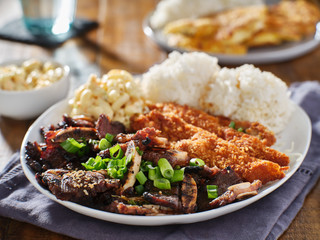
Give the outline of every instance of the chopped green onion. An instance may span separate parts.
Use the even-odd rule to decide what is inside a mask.
[[[208,197],[209,199],[213,199],[218,197],[218,190],[217,192],[218,186],[216,185],[207,185],[206,188],[207,186],[207,191]]]
[[[100,157],[101,156],[96,156],[96,158],[92,158],[92,157],[88,159],[86,163],[82,163],[82,164],[86,169],[87,170],[95,170],[106,169],[107,167],[105,163],[105,160]]]
[[[160,158],[158,162],[158,165],[160,169],[160,171],[163,177],[167,178],[168,179],[172,178],[172,177],[174,173],[174,171],[171,165],[168,161],[168,160],[164,158]]]
[[[118,161],[114,159],[113,159],[109,161],[108,164],[107,168],[116,168],[118,165]]]
[[[184,169],[177,169],[179,170],[174,170],[174,172],[173,176],[170,180],[170,182],[178,182],[183,180],[184,178]]]
[[[110,150],[110,154],[112,159],[118,159],[122,158],[124,154],[119,144],[116,145],[109,149]]]
[[[161,171],[160,173],[160,169],[158,166],[152,169],[149,169],[148,174],[148,178],[153,181],[156,179],[161,178],[162,178]]]
[[[137,185],[136,187],[135,185],[135,190],[138,195],[142,195],[142,194],[144,191],[144,186],[142,185]]]
[[[160,189],[171,189],[171,185],[169,180],[165,178],[157,178],[159,179],[155,179],[154,182],[154,186]]]
[[[229,125],[229,127],[235,129],[235,122],[233,121],[231,121]]]
[[[140,166],[141,171],[146,172],[150,169],[151,169],[155,168],[152,166],[152,162],[148,161],[142,161],[141,165]]]
[[[137,202],[135,200],[131,199],[129,199],[128,202],[128,204],[133,205],[137,205]]]
[[[82,148],[86,146],[86,144],[77,142],[74,138],[68,138],[67,140],[61,143],[60,144],[61,147],[65,150],[70,153],[76,153]]]
[[[127,171],[127,167],[122,167],[118,169],[116,173],[117,173],[117,177],[115,177],[121,179],[125,176],[124,175]]]
[[[143,185],[144,185],[147,180],[147,178],[142,171],[140,171],[136,174],[136,178],[142,186]]]
[[[138,145],[136,148],[136,150],[141,157],[143,155],[143,151],[139,149]]]
[[[192,166],[204,166],[205,164],[205,163],[202,159],[196,158],[192,158],[190,161],[189,165]]]
[[[243,132],[244,131],[243,128],[240,127],[240,129],[239,127],[237,131],[239,132]]]
[[[101,150],[105,150],[111,147],[112,146],[111,143],[106,139],[104,138],[100,140],[99,145],[99,149]]]
[[[114,168],[108,168],[107,171],[108,175],[113,178],[117,178],[118,174],[117,176],[117,170]]]
[[[107,133],[105,136],[105,138],[108,142],[112,143],[112,142],[114,138],[115,137],[111,134]]]

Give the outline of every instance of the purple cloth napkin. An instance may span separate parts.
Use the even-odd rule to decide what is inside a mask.
[[[320,86],[319,82],[294,83],[291,88],[293,100],[302,106],[309,115],[313,125],[313,134],[310,149],[301,167],[285,184],[272,193],[260,200],[240,210],[208,221],[191,224],[147,227],[123,225],[100,220],[76,213],[49,199],[37,191],[28,181],[24,175],[20,165],[18,153],[13,156],[11,161],[0,175],[0,215],[36,225],[49,230],[79,239],[129,239],[133,240],[150,239],[158,240],[173,239],[235,239],[242,240],[277,239],[288,227],[302,206],[305,198],[320,177]]]

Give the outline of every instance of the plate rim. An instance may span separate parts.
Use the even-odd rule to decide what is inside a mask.
[[[316,29],[316,32],[313,37],[311,35],[310,37],[298,42],[289,42],[284,45],[277,46],[263,47],[255,48],[253,52],[249,50],[249,53],[244,55],[228,54],[216,54],[208,52],[202,51],[197,52],[203,52],[211,56],[218,58],[219,63],[224,64],[236,65],[239,64],[264,64],[277,63],[286,61],[297,58],[306,54],[310,52],[319,46],[320,46],[320,22],[318,22],[319,28]],[[151,11],[144,19],[142,23],[142,27],[144,34],[156,43],[160,48],[169,53],[173,51],[177,51],[182,53],[194,52],[190,50],[186,50],[181,48],[169,46],[166,42],[158,38],[157,35],[161,34],[160,30],[154,29],[150,24],[150,18],[154,11]],[[258,51],[263,48],[266,49],[271,49],[271,51],[265,52],[260,52]],[[286,45],[293,45],[293,47],[286,47]]]
[[[50,192],[39,185],[34,176],[34,174],[30,168],[26,163],[25,154],[25,146],[30,136],[43,121],[50,113],[56,116],[58,115],[57,110],[64,112],[69,108],[68,103],[69,99],[65,99],[55,104],[37,118],[29,128],[24,137],[21,145],[20,154],[20,160],[24,174],[32,185],[39,191],[47,197],[52,200],[74,211],[87,216],[110,222],[139,226],[156,226],[176,224],[186,224],[204,221],[218,217],[241,209],[252,204],[253,203],[268,195],[285,183],[298,169],[304,160],[310,146],[312,130],[310,118],[304,110],[298,105],[294,103],[295,108],[294,113],[298,112],[305,120],[307,132],[307,142],[303,149],[304,150],[296,160],[294,169],[288,171],[284,178],[269,184],[266,188],[257,195],[247,199],[218,208],[197,213],[176,215],[156,216],[141,216],[118,214],[87,207],[73,202],[59,200]]]

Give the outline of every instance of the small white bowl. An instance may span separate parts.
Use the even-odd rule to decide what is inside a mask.
[[[30,119],[37,117],[52,105],[61,100],[67,97],[69,91],[70,83],[70,69],[67,65],[62,65],[53,61],[49,61],[64,69],[64,76],[57,81],[43,88],[21,91],[13,91],[4,90],[0,89],[0,115],[8,117],[19,120],[23,120]],[[5,66],[14,64],[20,67],[25,60],[15,61],[7,62],[0,64],[0,66]]]

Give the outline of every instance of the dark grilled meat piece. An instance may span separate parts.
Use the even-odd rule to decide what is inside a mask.
[[[125,133],[126,131],[125,127],[121,122],[115,121],[111,121],[109,117],[108,118],[105,114],[101,114],[99,117],[99,118],[96,125],[97,133],[100,139],[104,138],[105,137],[107,133],[114,135],[116,135],[120,133]]]
[[[169,145],[168,140],[164,138],[157,136],[161,133],[159,131],[153,128],[151,128],[147,127],[137,131],[135,134],[121,134],[121,133],[116,136],[114,140],[119,143],[124,143],[133,140],[138,147],[142,150],[144,150],[148,147],[154,147],[167,148]]]
[[[192,213],[196,212],[197,208],[197,198],[198,193],[196,181],[194,179],[190,174],[186,174],[182,182],[181,187],[181,196],[182,208],[184,213]]]
[[[119,188],[120,184],[120,179],[106,179],[102,173],[94,171],[85,171],[81,170],[77,171],[71,171],[59,169],[51,169],[41,174],[42,185],[46,186],[58,199],[81,203],[86,205],[90,205],[99,194],[104,193],[110,191],[115,191]]]
[[[65,129],[61,129],[54,131],[49,131],[45,133],[45,138],[48,145],[52,142],[56,143],[60,143],[65,141],[69,138],[73,138],[77,140],[82,139],[88,140],[91,139],[98,139],[97,132],[95,128],[79,127],[69,127]]]
[[[83,127],[94,128],[95,126],[94,120],[90,118],[83,115],[82,115],[71,117],[66,114],[64,114],[61,121],[56,125],[58,126],[51,125],[44,127],[43,126],[40,130],[40,132],[43,137],[45,133],[49,131],[53,131],[61,129],[65,129],[69,127]]]
[[[185,167],[185,173],[193,173],[201,176],[205,178],[211,179],[217,175],[221,170],[219,168],[215,167],[209,167],[206,165],[202,166],[189,166]]]
[[[35,142],[35,143],[28,142],[25,148],[26,158],[27,164],[36,172],[41,172],[42,168],[42,166],[40,162],[41,152],[41,148],[39,144]]]
[[[152,204],[158,205],[166,207],[169,207],[175,210],[175,211],[179,211],[181,208],[181,204],[178,195],[166,195],[158,193],[154,193],[144,192],[143,197],[144,199]]]
[[[166,158],[172,166],[173,168],[177,166],[183,167],[185,166],[189,166],[190,157],[188,156],[187,152],[175,150],[173,149],[167,149],[155,148],[153,149],[146,149],[143,153],[142,157],[144,160],[154,162],[152,163],[157,164],[159,159],[162,158]]]
[[[226,192],[230,186],[243,182],[242,181],[241,179],[232,169],[228,168],[218,171],[214,176],[205,177],[206,175],[208,176],[205,170],[200,170],[197,172],[190,172],[190,168],[194,171],[196,167],[189,167],[185,169],[185,172],[189,173],[193,176],[197,183],[198,188],[197,211],[203,211],[208,210],[212,208],[209,204],[212,199],[208,199],[208,195],[206,187],[208,185],[217,185],[218,187],[218,196],[220,196]]]
[[[58,128],[76,127],[85,127],[94,128],[95,126],[94,120],[90,118],[83,115],[82,115],[71,117],[66,114],[64,114],[61,122],[58,123]]]
[[[171,212],[170,209],[164,209],[159,206],[155,205],[142,205],[144,206],[126,204],[122,202],[115,202],[110,205],[114,205],[113,210],[114,208],[114,211],[121,214],[132,215],[153,215],[168,214],[166,213],[172,214],[172,210]]]

